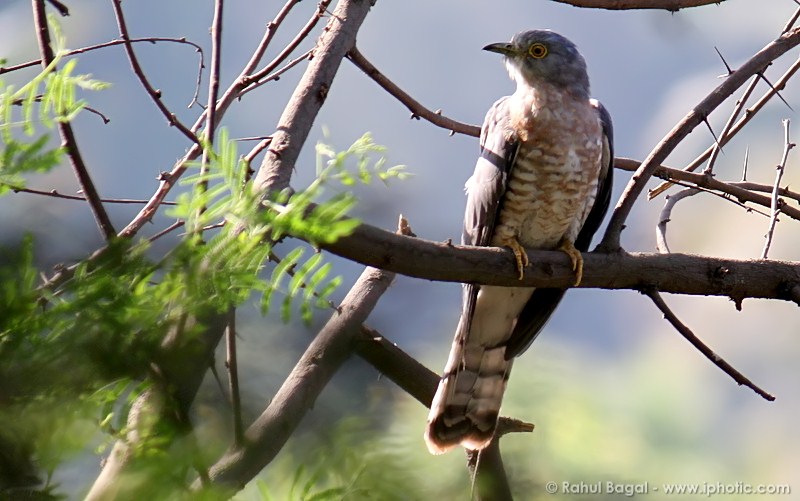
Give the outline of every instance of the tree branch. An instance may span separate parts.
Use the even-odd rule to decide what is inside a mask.
[[[249,86],[264,79],[274,71],[299,45],[308,35],[326,11],[332,0],[321,0],[318,5],[316,12],[301,30],[297,34],[272,61],[263,68],[251,74],[245,76],[244,81],[247,86],[243,91],[249,90]]]
[[[751,202],[767,208],[771,208],[771,197],[753,192],[757,191],[773,191],[773,186],[759,185],[754,183],[730,182],[723,182],[709,175],[695,173],[659,165],[654,172],[653,176],[672,181],[680,181],[691,183],[700,188],[715,191],[732,196],[741,202]],[[635,171],[642,164],[638,161],[626,158],[615,158],[615,167],[622,170]],[[783,214],[800,221],[800,209],[786,205],[782,207]],[[797,199],[800,195],[785,188],[781,188],[779,194]]]
[[[732,378],[740,385],[746,386],[768,401],[774,401],[775,397],[762,389],[756,385],[713,351],[704,343],[684,324],[677,317],[666,304],[657,290],[653,289],[644,290],[644,294],[648,296],[674,328],[688,341],[709,360]]]
[[[343,58],[354,45],[357,33],[371,6],[371,0],[340,0],[329,22],[318,41],[314,57],[309,64],[303,77],[295,89],[280,119],[272,141],[254,181],[254,190],[269,195],[289,187],[292,172],[301,149],[307,138],[315,118],[325,100]]]
[[[203,52],[202,47],[195,43],[182,38],[162,37],[143,37],[131,39],[127,41],[118,39],[81,48],[68,51],[64,53],[64,56],[71,56],[113,46],[124,44],[127,42],[134,43],[139,43],[146,42],[154,44],[158,42],[169,42],[193,46],[200,55],[201,61]],[[18,64],[11,66],[0,67],[0,75],[19,70],[40,65],[43,60],[37,59]]]
[[[437,126],[447,129],[454,133],[459,133],[476,137],[480,136],[480,127],[459,122],[441,115],[439,111],[435,112],[428,109],[400,88],[366,59],[357,47],[353,47],[347,54],[349,60],[377,83],[391,95],[395,97],[411,111],[411,118],[422,118]]]
[[[765,244],[760,258],[767,259],[774,233],[775,227],[778,221],[778,217],[783,209],[783,202],[779,197],[781,179],[784,173],[789,153],[795,144],[790,141],[789,129],[790,123],[789,119],[783,119],[784,135],[784,148],[781,160],[777,166],[774,187],[771,198],[771,213],[769,227],[765,239]]]
[[[361,331],[361,326],[381,296],[392,282],[395,274],[367,267],[340,306],[310,345],[264,411],[246,431],[243,445],[232,447],[209,471],[212,483],[228,486],[233,489],[239,489],[265,467],[281,449],[331,378],[352,352],[353,343]]]
[[[769,90],[752,106],[746,109],[744,115],[737,120],[735,124],[729,127],[727,123],[720,136],[719,141],[712,145],[686,166],[683,170],[688,171],[694,171],[704,162],[710,158],[714,150],[727,144],[763,107],[768,102],[783,89],[788,81],[800,68],[800,59],[798,59],[783,73],[774,86],[770,86]],[[653,199],[671,186],[669,183],[664,183],[649,191],[647,199]],[[750,85],[740,99],[743,104],[749,94]],[[753,89],[761,78],[755,77],[752,81],[751,85]],[[737,101],[736,108],[730,117],[735,116],[740,105]]]
[[[783,35],[765,47],[729,76],[678,123],[652,151],[631,178],[614,210],[610,221],[599,247],[608,252],[616,252],[620,250],[620,237],[627,218],[634,204],[657,168],[683,139],[717,107],[753,75],[762,71],[769,63],[800,43],[800,29],[796,29]]]
[[[570,260],[562,252],[527,249],[531,263],[525,270],[525,277],[519,281],[513,253],[503,248],[458,246],[398,235],[363,223],[350,236],[320,247],[340,256],[364,264],[423,279],[508,286],[527,286],[564,288],[572,285],[573,277]],[[789,292],[800,280],[800,262],[741,260],[681,254],[612,253],[584,253],[584,277],[580,287],[641,290],[650,287],[657,287],[663,292],[693,295],[710,295],[727,296],[738,302],[745,298],[761,298],[793,300]]]
[[[80,187],[84,194],[94,217],[96,223],[101,233],[107,241],[116,236],[116,232],[102,203],[99,195],[81,155],[73,129],[69,122],[58,120],[57,126],[62,142]],[[36,27],[37,39],[41,56],[41,63],[43,68],[47,68],[55,58],[51,45],[50,35],[47,23],[44,0],[32,0],[34,22]]]
[[[134,73],[158,109],[167,120],[170,126],[174,126],[186,137],[193,143],[198,143],[199,141],[195,133],[178,120],[175,114],[168,109],[161,99],[161,92],[153,87],[142,69],[132,45],[121,4],[121,0],[112,0],[112,5],[117,21],[120,37],[124,41],[124,45],[127,56]]]
[[[553,0],[553,1],[583,8],[595,8],[611,10],[657,9],[675,12],[681,9],[721,3],[726,0]]]

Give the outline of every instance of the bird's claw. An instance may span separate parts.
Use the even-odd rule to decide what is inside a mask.
[[[506,244],[512,251],[514,254],[516,263],[516,267],[518,271],[519,276],[518,277],[521,281],[524,277],[524,269],[529,263],[529,259],[526,252],[524,248],[518,241],[515,237],[509,240]]]
[[[576,286],[580,285],[582,280],[583,268],[583,259],[580,251],[575,248],[573,242],[564,238],[559,245],[558,249],[568,255],[572,264],[572,269],[576,274],[576,279],[573,285]]]

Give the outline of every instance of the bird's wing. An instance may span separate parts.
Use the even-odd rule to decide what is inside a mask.
[[[587,252],[593,236],[597,231],[609,207],[613,177],[613,161],[614,157],[613,136],[613,129],[610,115],[604,106],[598,101],[592,99],[592,104],[597,110],[601,121],[604,138],[603,152],[596,196],[594,203],[575,241],[575,247],[582,252]],[[510,359],[519,355],[525,351],[535,339],[546,323],[564,295],[566,289],[550,288],[537,288],[532,295],[519,316],[511,337],[508,342],[505,354],[506,359]]]
[[[500,208],[500,202],[506,190],[508,176],[519,148],[519,141],[513,134],[509,122],[508,97],[503,97],[494,104],[487,113],[481,132],[480,145],[480,154],[473,174],[466,184],[467,200],[462,237],[463,245],[484,246],[490,245],[496,218]],[[462,316],[457,335],[464,336],[469,332],[479,286],[474,284],[464,284]]]

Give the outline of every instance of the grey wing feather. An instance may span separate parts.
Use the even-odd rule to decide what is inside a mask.
[[[509,172],[515,160],[519,145],[518,140],[513,134],[509,125],[509,112],[507,102],[508,97],[503,97],[494,104],[487,113],[481,132],[480,145],[481,151],[473,174],[467,183],[467,200],[462,237],[462,245],[484,246],[489,245],[502,198],[506,189]],[[462,321],[457,335],[465,336],[469,332],[479,285],[465,283],[463,291]]]
[[[613,161],[614,157],[613,136],[613,128],[610,115],[604,106],[597,101],[593,100],[593,104],[598,111],[605,138],[604,150],[598,184],[598,190],[594,204],[576,239],[575,247],[582,252],[587,252],[593,236],[597,231],[609,207],[613,177]],[[519,355],[525,351],[535,339],[546,323],[558,305],[566,290],[554,288],[536,288],[520,315],[506,347],[505,358],[510,359]]]

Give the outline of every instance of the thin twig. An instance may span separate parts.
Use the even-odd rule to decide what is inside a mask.
[[[197,136],[177,118],[175,114],[169,110],[162,100],[161,92],[153,87],[143,70],[139,62],[131,42],[123,11],[121,4],[122,0],[112,0],[112,5],[115,15],[119,32],[130,64],[135,75],[140,82],[151,99],[170,125],[175,127],[186,137],[193,143],[199,143]]]
[[[782,121],[784,129],[784,148],[780,163],[776,167],[776,173],[774,187],[771,198],[771,216],[763,250],[762,249],[761,259],[767,259],[769,250],[772,242],[775,228],[780,211],[781,212],[783,204],[779,197],[780,183],[785,170],[786,164],[790,150],[796,145],[790,141],[790,136],[789,132],[790,126],[790,119],[785,119]]]
[[[61,138],[62,146],[65,150],[80,187],[85,196],[99,230],[106,240],[110,240],[116,236],[116,232],[104,207],[81,154],[77,142],[73,129],[70,123],[66,121],[57,121],[57,127]],[[50,35],[43,0],[32,0],[34,22],[36,26],[37,39],[41,56],[41,64],[45,69],[52,63],[55,57],[51,45]]]
[[[782,29],[781,34],[786,33],[790,31],[794,26],[800,16],[800,6],[793,14]],[[795,0],[796,4],[798,2]]]
[[[233,447],[210,469],[210,476],[213,483],[239,489],[267,465],[281,449],[332,377],[352,352],[354,340],[359,336],[363,323],[394,278],[393,273],[367,268],[359,278],[335,312],[304,353],[264,411],[246,431],[247,440],[239,447]]]
[[[737,101],[720,134],[720,138],[728,135],[736,120],[744,108],[747,102],[757,85],[758,81],[758,77],[753,77],[750,83]],[[712,147],[712,152],[703,174],[712,174],[714,164],[721,150],[720,141],[716,139]]]
[[[753,192],[762,191],[771,192],[774,187],[755,183],[723,182],[713,177],[659,165],[654,173],[655,176],[674,182],[681,181],[691,183],[696,187],[719,192],[730,196],[742,202],[751,202],[768,208],[772,205],[770,197]],[[635,171],[642,163],[632,159],[616,157],[615,162],[615,167],[629,171]],[[786,205],[782,209],[784,214],[796,220],[800,220],[800,209]],[[781,188],[780,193],[792,198],[800,197],[800,194],[790,191],[786,188]]]
[[[775,397],[757,386],[713,351],[704,343],[684,324],[677,317],[666,304],[657,290],[653,289],[647,289],[642,292],[649,297],[664,316],[677,331],[710,361],[733,379],[737,384],[746,386],[766,400],[770,401],[774,401]]]
[[[129,238],[136,234],[144,225],[152,219],[163,201],[185,171],[189,162],[196,160],[203,153],[198,143],[194,143],[182,158],[177,161],[169,172],[162,173],[158,187],[147,203],[119,234],[120,237]],[[296,1],[289,1],[278,15],[268,26],[265,34],[254,53],[240,74],[219,99],[216,105],[217,121],[220,121],[229,108],[249,82],[249,75],[258,64],[272,36],[277,28]],[[205,120],[205,111],[198,118],[192,128],[193,133],[199,130]]]
[[[310,59],[313,55],[314,49],[310,49],[301,55],[289,61],[282,67],[272,73],[257,81],[252,83],[240,92],[239,98],[271,81],[277,81],[286,72],[301,62]]]
[[[41,190],[16,186],[5,182],[0,182],[0,184],[9,187],[14,193],[24,193],[55,198],[68,200],[81,201],[85,202],[88,199],[84,196],[78,195],[71,195],[63,194],[54,189],[50,190]],[[102,198],[99,200],[103,203],[120,204],[136,204],[140,205],[148,202],[144,199]],[[176,203],[171,201],[164,201],[163,205],[176,205]]]
[[[208,181],[205,177],[209,170],[210,155],[212,154],[217,124],[216,119],[216,105],[220,83],[222,28],[224,0],[214,0],[214,12],[210,32],[212,45],[211,58],[211,67],[209,75],[208,94],[208,103],[210,103],[205,112],[206,118],[203,137],[205,143],[201,157],[200,169],[201,179],[195,187],[201,195],[208,190]],[[198,227],[190,229],[196,232],[200,230],[200,217],[206,210],[205,205],[201,205],[197,210]]]
[[[671,213],[674,207],[680,200],[696,194],[701,191],[696,188],[687,188],[673,195],[667,196],[663,207],[659,217],[659,222],[656,231],[656,247],[658,251],[663,254],[668,254],[671,252],[666,239],[667,225],[671,220]]]
[[[332,0],[321,0],[318,4],[317,9],[314,14],[305,25],[274,59],[263,68],[247,76],[245,80],[248,86],[255,82],[259,81],[274,71],[299,45],[310,33],[324,14]]]
[[[753,75],[763,70],[765,66],[800,43],[800,30],[796,29],[769,44],[752,57],[731,75],[688,113],[659,143],[651,152],[630,180],[614,210],[605,233],[599,247],[606,252],[615,252],[620,250],[621,233],[634,204],[657,168],[684,138],[717,107]]]
[[[58,0],[47,0],[49,4],[50,4],[58,11],[60,15],[65,17],[70,15],[68,7],[64,4]]]
[[[181,220],[177,220],[169,226],[148,238],[148,241],[152,243],[153,242],[158,239],[179,228],[183,227],[185,225],[185,221]]]
[[[433,124],[448,130],[452,133],[459,133],[476,137],[480,135],[480,127],[459,122],[444,116],[439,112],[432,111],[425,107],[404,91],[382,73],[370,62],[364,57],[357,47],[353,47],[348,53],[347,57],[352,63],[408,108],[411,113],[411,118],[422,118]]]
[[[203,50],[201,46],[184,38],[160,37],[144,37],[140,38],[134,38],[127,41],[131,43],[139,43],[146,42],[150,43],[165,42],[169,42],[189,45],[195,48],[197,52],[201,54],[200,58],[202,62],[202,57]],[[125,44],[126,40],[116,39],[110,41],[68,51],[64,53],[65,57],[71,56],[104,48]],[[41,58],[12,66],[0,67],[0,75],[30,67],[33,67],[41,64]]]

